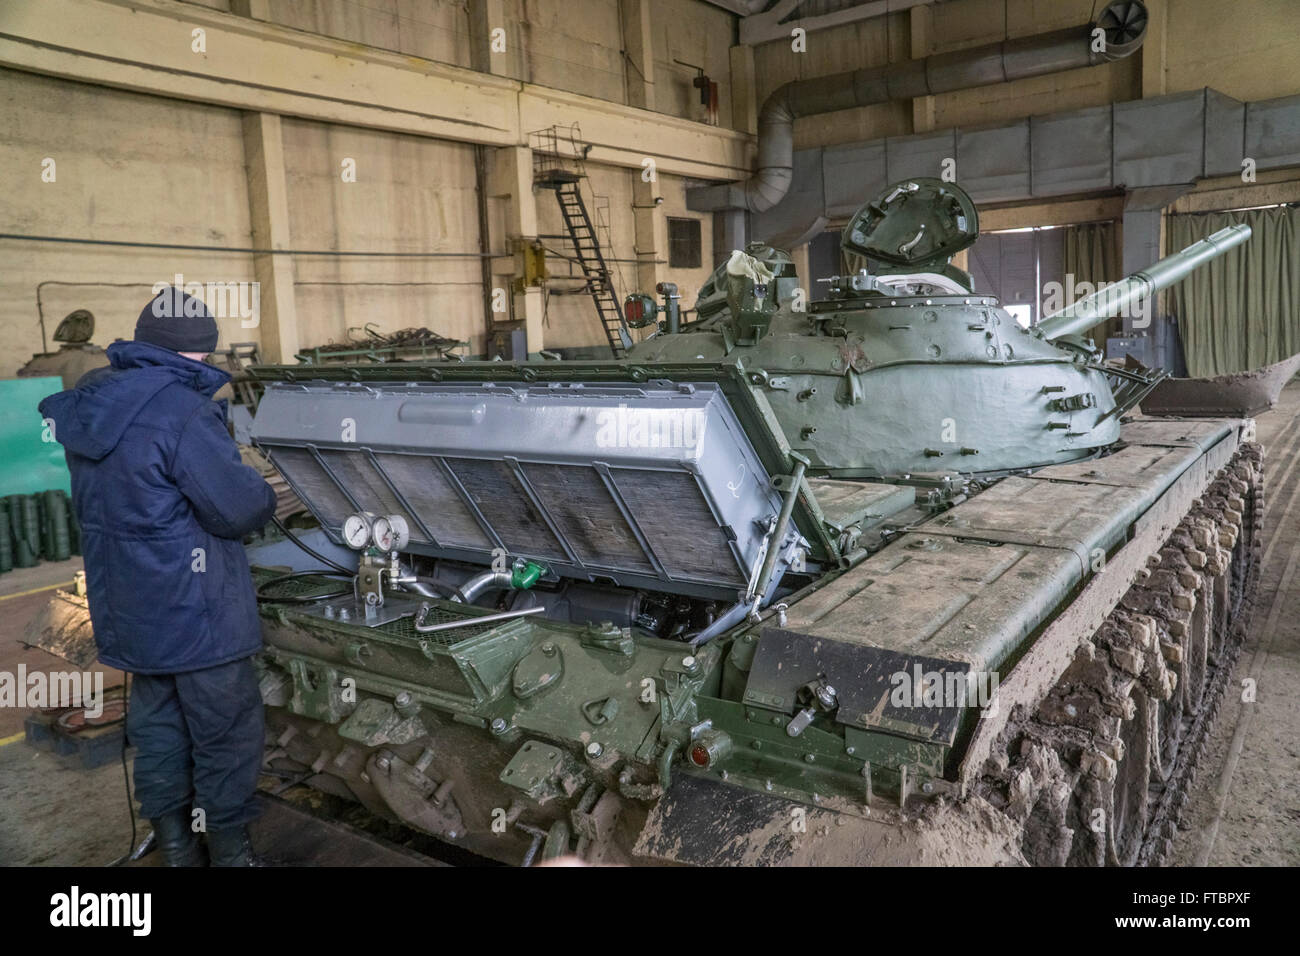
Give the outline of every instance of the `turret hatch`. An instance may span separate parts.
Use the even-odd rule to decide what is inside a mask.
[[[842,238],[843,249],[889,265],[916,270],[940,270],[958,252],[974,243],[979,234],[978,215],[975,205],[966,192],[954,184],[931,178],[913,178],[893,184],[857,212],[845,228]]]

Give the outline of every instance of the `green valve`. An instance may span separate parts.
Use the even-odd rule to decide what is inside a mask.
[[[511,586],[515,589],[524,590],[532,588],[548,570],[545,566],[532,561],[528,561],[513,568]]]

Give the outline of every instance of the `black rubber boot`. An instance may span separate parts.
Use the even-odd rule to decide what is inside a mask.
[[[247,826],[243,825],[237,827],[208,830],[207,841],[210,860],[213,867],[246,867],[265,866],[265,862],[254,854]]]
[[[165,866],[174,867],[200,867],[208,865],[199,836],[191,829],[191,815],[189,807],[182,807],[150,821],[157,840],[158,848],[161,852]]]

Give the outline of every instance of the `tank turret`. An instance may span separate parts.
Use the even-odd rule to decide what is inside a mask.
[[[952,257],[978,239],[978,213],[969,196],[956,184],[921,177],[892,185],[858,211],[843,230],[844,257],[858,267],[849,275],[832,277],[828,299],[805,304],[784,255],[764,246],[737,253],[706,284],[697,306],[698,319],[673,334],[658,334],[634,347],[626,361],[647,366],[724,362],[742,363],[751,382],[761,390],[791,447],[809,459],[810,473],[831,478],[905,479],[1014,473],[1093,456],[1118,441],[1121,415],[1136,405],[1164,374],[1109,366],[1092,344],[1073,337],[1119,310],[1136,306],[1198,266],[1249,237],[1249,226],[1233,226],[1108,287],[1030,329],[1020,326],[992,295],[974,292],[969,274],[951,264]]]
[[[17,371],[17,377],[60,377],[64,388],[72,388],[83,375],[92,370],[108,364],[108,359],[104,349],[92,343],[95,324],[93,313],[85,309],[77,309],[65,316],[56,328],[53,337],[59,345],[57,351],[37,353]]]

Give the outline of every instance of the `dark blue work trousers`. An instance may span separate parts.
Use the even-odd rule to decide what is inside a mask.
[[[128,740],[137,747],[134,781],[143,816],[152,819],[180,808],[202,808],[206,830],[225,829],[245,824],[258,816],[254,796],[263,754],[264,716],[258,681],[250,657],[225,664],[173,675],[133,675],[127,723]]]

